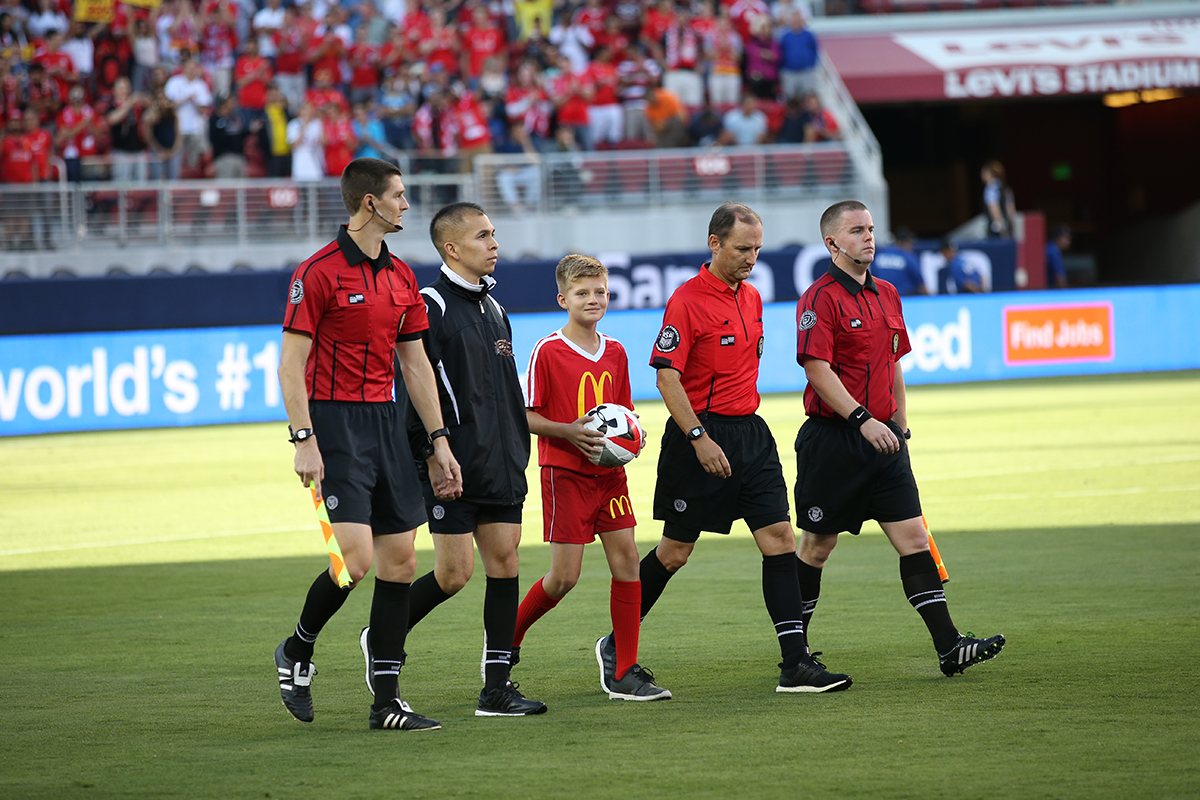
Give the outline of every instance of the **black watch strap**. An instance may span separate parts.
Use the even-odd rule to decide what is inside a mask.
[[[702,437],[706,432],[704,427],[699,425],[685,433],[688,441],[694,441]]]
[[[288,428],[290,437],[288,442],[295,444],[303,441],[315,435],[313,428],[302,428],[293,432],[290,425]]]
[[[443,427],[430,432],[427,436],[430,445],[436,439],[444,437],[448,438],[450,434],[448,428]]]

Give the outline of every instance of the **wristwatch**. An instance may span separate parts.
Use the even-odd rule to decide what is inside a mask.
[[[293,432],[290,424],[288,427],[290,437],[289,442],[294,444],[305,441],[307,439],[315,435],[313,428],[302,428]]]
[[[706,432],[704,426],[697,426],[686,433],[687,441],[694,441],[702,437]]]

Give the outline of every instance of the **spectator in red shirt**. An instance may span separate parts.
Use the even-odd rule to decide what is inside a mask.
[[[268,59],[260,55],[257,41],[253,38],[248,38],[243,45],[242,52],[234,67],[234,79],[237,102],[244,126],[248,128],[253,121],[264,119],[267,94],[274,72]]]
[[[40,124],[46,124],[56,118],[62,107],[63,96],[59,92],[58,83],[47,75],[43,64],[35,62],[29,66],[28,81],[25,92],[27,100],[26,110],[33,112]],[[17,99],[20,95],[19,79],[12,75],[17,91]],[[9,108],[17,106],[13,103]],[[7,84],[5,90],[7,96]]]
[[[350,106],[343,93],[333,85],[333,73],[327,70],[320,70],[313,73],[314,84],[305,95],[304,102],[310,103],[317,109],[322,112],[327,104],[331,102],[335,103],[344,114],[349,114]]]
[[[698,108],[704,104],[703,68],[701,50],[703,38],[697,29],[689,12],[681,9],[672,24],[666,30],[663,40],[665,73],[663,77],[663,87],[675,94],[687,107]]]
[[[477,89],[463,93],[454,108],[455,122],[457,128],[460,163],[460,173],[470,173],[473,169],[473,163],[476,156],[493,152],[492,136],[487,113],[481,99],[481,92]]]
[[[550,83],[550,95],[557,112],[558,136],[559,146],[566,150],[591,149],[591,143],[589,121],[589,107],[593,91],[588,72],[578,73],[572,71],[570,60],[564,55],[559,58],[559,75]]]
[[[40,126],[37,114],[26,112],[24,116],[24,123],[25,135],[28,146],[34,157],[34,180],[42,182],[52,180],[50,158],[53,149],[53,136],[46,128]]]
[[[340,83],[341,60],[345,53],[344,44],[336,32],[339,16],[332,8],[327,15],[325,25],[314,34],[308,44],[307,59],[311,65],[314,81],[319,72],[328,73],[331,83],[336,84]]]
[[[595,48],[593,52],[594,59],[599,57],[601,49],[607,48],[613,58],[614,66],[621,60],[631,39],[623,30],[621,20],[614,16],[610,16],[605,20],[605,25],[601,32],[595,36]]]
[[[535,65],[530,62],[523,62],[518,69],[515,81],[508,89],[505,95],[505,110],[507,119],[510,125],[519,124],[528,135],[530,143],[538,150],[542,150],[542,143],[549,137],[550,119],[550,106],[547,94],[542,86]]]
[[[640,42],[650,55],[661,62],[665,57],[664,43],[667,31],[675,25],[677,14],[673,0],[660,0],[656,5],[647,9],[644,15],[640,35]]]
[[[340,177],[346,166],[353,160],[358,144],[349,116],[336,102],[330,101],[323,107],[322,114],[325,168],[327,177]]]
[[[369,41],[368,24],[364,22],[357,26],[354,44],[347,50],[347,65],[351,72],[349,86],[349,101],[354,105],[371,102],[378,90],[380,83],[381,47]]]
[[[68,181],[77,182],[83,180],[82,158],[97,154],[97,127],[94,109],[85,102],[85,93],[83,87],[75,86],[68,94],[68,105],[58,114],[56,143],[66,164]]]
[[[212,76],[214,92],[219,95],[229,94],[232,83],[232,78],[238,41],[236,29],[236,13],[228,0],[221,0],[210,5],[201,23],[200,50],[200,60],[206,71]]]
[[[477,6],[472,13],[472,21],[462,35],[463,52],[461,62],[462,74],[465,79],[480,78],[483,66],[487,59],[504,52],[506,44],[505,34],[483,6]]]
[[[443,12],[437,11],[431,15],[431,23],[428,35],[420,43],[417,50],[431,70],[436,64],[452,75],[457,75],[459,67],[458,56],[460,45],[458,33],[454,28],[445,24],[445,16]]]
[[[298,110],[304,101],[307,84],[305,64],[309,33],[296,7],[289,5],[285,10],[285,21],[283,27],[274,35],[277,53],[275,60],[276,82],[292,110]]]
[[[588,115],[591,144],[598,149],[614,146],[621,142],[624,134],[624,112],[618,94],[620,80],[617,68],[613,62],[613,51],[606,46],[600,49],[587,72],[588,79],[594,88]]]
[[[592,34],[593,38],[599,37],[605,32],[605,22],[609,14],[604,5],[604,0],[586,0],[585,6],[576,10],[572,18],[572,24],[586,26]]]
[[[25,134],[24,113],[18,109],[11,109],[8,115],[7,126],[0,144],[0,169],[2,173],[3,182],[14,184],[29,184],[37,181],[34,153]],[[27,236],[28,219],[24,220],[25,235]],[[13,241],[14,237],[10,235],[9,241]]]
[[[60,97],[66,97],[72,87],[77,83],[79,76],[69,55],[60,49],[65,37],[61,31],[53,31],[47,37],[43,48],[35,53],[33,61],[42,64],[46,71],[47,76],[57,83]]]

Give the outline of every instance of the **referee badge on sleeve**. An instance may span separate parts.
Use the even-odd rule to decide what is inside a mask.
[[[289,295],[289,304],[299,304],[302,300],[304,296],[304,292],[303,281],[298,278],[291,284]]]
[[[798,330],[807,330],[812,328],[817,322],[817,316],[813,310],[809,309],[802,312],[798,321]]]
[[[763,353],[764,345],[764,337],[760,335],[757,345],[757,358],[761,359]]]
[[[674,351],[679,346],[681,339],[680,335],[676,328],[671,325],[667,325],[661,331],[656,342],[656,347],[660,352],[667,353]]]

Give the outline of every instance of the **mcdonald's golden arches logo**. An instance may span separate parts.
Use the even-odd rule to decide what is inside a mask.
[[[620,516],[632,514],[632,505],[630,499],[625,495],[610,498],[609,507],[610,518],[615,519]]]
[[[610,372],[606,370],[598,378],[590,371],[585,372],[581,378],[578,389],[578,413],[577,418],[583,417],[587,411],[605,402],[604,395],[604,389],[606,382],[611,385],[615,385],[615,380]],[[590,383],[593,397],[592,402],[588,402],[587,387]]]

